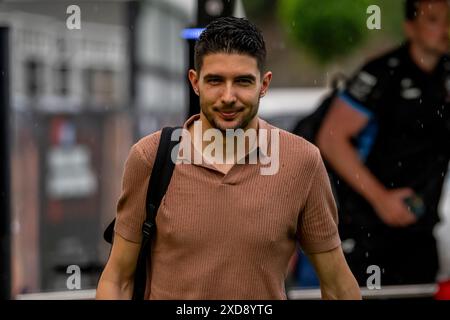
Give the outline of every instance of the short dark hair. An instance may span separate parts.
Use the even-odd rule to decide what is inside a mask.
[[[405,0],[405,18],[407,21],[411,21],[415,20],[418,15],[419,4],[422,2],[437,2],[442,1],[449,2],[446,0]]]
[[[194,62],[197,73],[201,70],[204,56],[208,54],[217,53],[230,53],[246,54],[252,57],[256,58],[258,67],[262,74],[265,67],[266,55],[266,48],[264,39],[260,30],[251,22],[244,18],[224,17],[215,20],[209,24],[201,34],[195,46],[195,53]]]

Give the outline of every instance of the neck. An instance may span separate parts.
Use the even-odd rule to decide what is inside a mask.
[[[435,68],[439,61],[440,57],[440,56],[436,55],[436,54],[424,49],[418,45],[413,43],[412,42],[409,48],[409,51],[413,61],[420,69],[428,73],[432,72]]]

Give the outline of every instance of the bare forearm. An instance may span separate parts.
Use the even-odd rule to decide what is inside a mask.
[[[329,300],[361,300],[361,294],[359,286],[355,278],[346,262],[340,247],[328,262],[326,267],[324,267],[321,279],[321,287],[322,299]]]
[[[357,300],[361,299],[360,289],[356,280],[348,266],[340,246],[331,251],[317,254],[308,255],[309,258],[315,269],[320,281],[320,286],[323,299],[330,300],[344,299],[345,300]]]
[[[96,299],[131,299],[133,292],[135,271],[140,248],[140,243],[135,243],[127,240],[117,233],[115,233],[114,241],[111,253],[107,263],[99,281],[96,295]]]
[[[125,281],[121,282],[115,281],[102,277],[99,282],[96,293],[96,300],[129,300],[132,298],[133,286],[133,281]]]
[[[322,299],[327,300],[361,300],[361,293],[358,285],[356,281],[353,276],[352,276],[344,281],[340,281],[340,285],[335,287],[327,287],[325,286],[321,287]]]
[[[324,157],[336,172],[357,192],[370,202],[372,203],[382,196],[385,190],[385,188],[371,172],[367,168],[361,161],[357,152],[352,144],[344,138],[338,137],[331,137],[326,141],[323,139],[319,144],[320,149]]]

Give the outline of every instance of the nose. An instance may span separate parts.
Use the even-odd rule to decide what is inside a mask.
[[[237,100],[234,89],[232,85],[233,84],[226,84],[223,91],[221,99],[222,104],[227,105],[233,105]]]

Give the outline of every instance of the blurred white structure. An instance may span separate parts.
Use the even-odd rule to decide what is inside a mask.
[[[321,99],[330,91],[325,88],[272,88],[268,90],[267,95],[261,99],[259,113],[263,117],[273,117],[290,114],[298,117],[307,115],[315,110]]]
[[[128,77],[127,38],[126,29],[120,26],[82,22],[82,30],[68,30],[65,23],[55,18],[43,15],[20,12],[12,12],[0,15],[0,23],[8,25],[11,29],[12,106],[17,109],[51,111],[76,111],[87,106],[106,106],[112,108],[122,106],[128,99]]]

